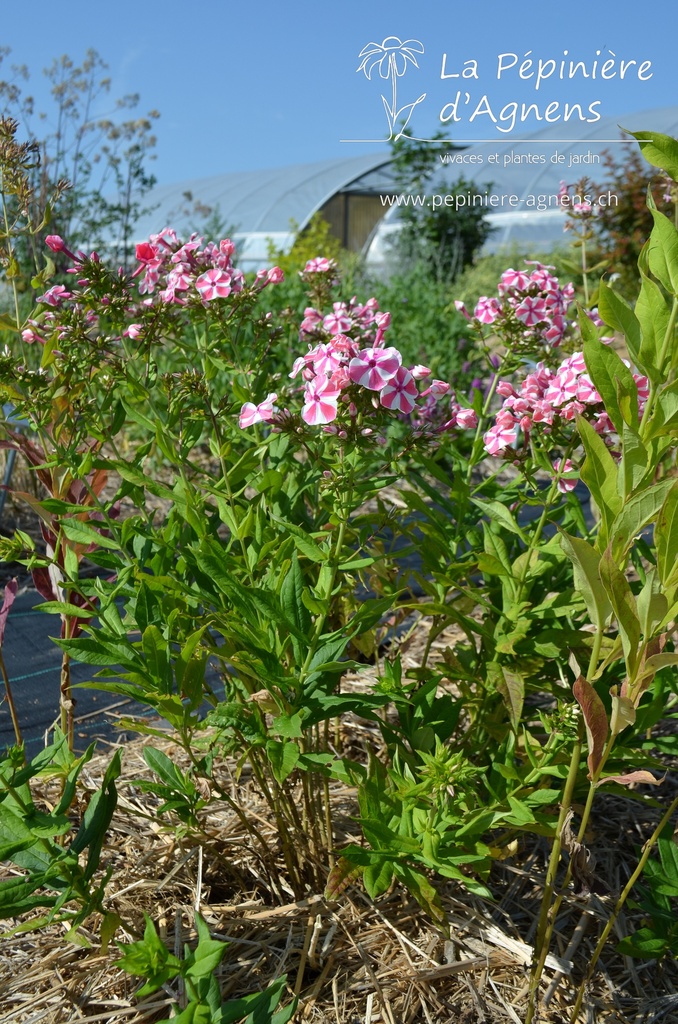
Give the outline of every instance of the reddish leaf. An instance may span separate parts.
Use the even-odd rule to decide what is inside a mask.
[[[352,863],[343,857],[340,857],[330,872],[327,883],[324,895],[327,900],[336,900],[345,890],[349,885],[362,875],[363,871],[363,867]]]
[[[9,612],[17,594],[18,586],[17,579],[15,577],[5,585],[3,605],[0,608],[0,648],[4,640],[4,635],[6,623]]]
[[[583,676],[579,676],[573,687],[573,693],[582,710],[586,727],[589,755],[587,761],[589,769],[589,779],[592,779],[601,763],[604,748],[608,733],[608,722],[603,703],[593,687]]]
[[[32,576],[35,587],[39,594],[47,600],[56,600],[57,596],[54,590],[49,571],[46,567],[37,567],[32,570]]]
[[[665,776],[658,779],[648,771],[644,770],[637,770],[629,773],[601,778],[597,784],[599,786],[609,782],[615,782],[622,785],[630,785],[634,783],[639,783],[655,785],[660,785],[664,780]]]

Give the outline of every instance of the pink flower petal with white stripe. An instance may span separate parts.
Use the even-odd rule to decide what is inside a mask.
[[[304,406],[302,410],[302,417],[308,425],[317,425],[329,423],[337,417],[337,402],[341,392],[325,377],[316,377],[307,384],[304,396]]]
[[[217,298],[227,297],[231,291],[231,275],[219,268],[214,268],[199,276],[196,280],[196,288],[200,294],[204,302],[211,301]]]
[[[410,372],[404,366],[399,366],[397,372],[383,387],[380,394],[380,401],[382,405],[392,411],[407,414],[413,410],[418,396],[418,392],[414,378]]]
[[[394,377],[400,368],[402,359],[401,354],[394,348],[379,349],[373,348],[368,348],[363,350],[349,362],[348,373],[350,378],[353,382],[370,390],[380,391],[388,381]]]
[[[528,327],[533,326],[542,321],[546,318],[546,308],[544,299],[528,296],[516,307],[516,317]]]

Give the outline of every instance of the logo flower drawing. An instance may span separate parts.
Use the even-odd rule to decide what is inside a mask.
[[[426,97],[425,92],[415,101],[398,108],[397,97],[397,80],[405,74],[409,63],[419,68],[416,55],[424,53],[424,46],[419,40],[413,39],[402,41],[398,36],[388,36],[380,43],[370,42],[361,50],[359,56],[362,60],[356,72],[364,71],[366,77],[371,80],[373,71],[377,68],[382,79],[391,81],[391,102],[382,93],[382,97],[389,128],[389,139],[398,139],[403,135],[415,108]],[[396,125],[403,118],[404,122],[396,132]]]

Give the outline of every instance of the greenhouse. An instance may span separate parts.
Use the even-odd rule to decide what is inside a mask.
[[[373,271],[388,270],[389,240],[398,229],[398,210],[391,156],[384,151],[267,170],[232,173],[155,187],[148,197],[150,212],[137,223],[136,237],[140,241],[170,221],[183,228],[215,215],[237,242],[242,269],[253,270],[270,263],[269,249],[288,250],[297,230],[305,228],[314,214],[320,213],[344,247],[353,252],[363,252]],[[585,176],[597,182],[605,181],[604,153],[612,151],[619,160],[632,141],[623,141],[620,126],[678,134],[678,107],[670,107],[603,119],[579,129],[579,139],[562,140],[563,125],[553,125],[527,137],[499,138],[495,144],[484,143],[464,148],[464,162],[442,165],[434,190],[444,202],[444,182],[452,183],[461,176],[475,183],[486,200],[488,218],[495,228],[485,251],[517,246],[529,250],[548,249],[561,238],[566,214],[555,202],[562,179],[572,184]]]

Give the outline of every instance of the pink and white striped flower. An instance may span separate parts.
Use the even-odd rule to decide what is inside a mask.
[[[456,426],[462,429],[475,429],[478,424],[478,416],[474,409],[466,408],[461,408],[456,412],[455,419]]]
[[[414,409],[418,393],[415,381],[409,370],[400,365],[395,374],[383,387],[380,394],[380,403],[389,410],[405,414],[410,413]]]
[[[498,299],[493,297],[481,296],[474,310],[474,317],[480,322],[486,324],[492,324],[502,312],[501,304]]]
[[[198,277],[195,282],[196,288],[200,294],[204,302],[208,302],[218,298],[223,298],[228,296],[231,292],[231,275],[224,270],[219,268],[213,268]]]
[[[239,418],[239,427],[246,428],[263,421],[267,422],[271,420],[275,413],[274,403],[277,399],[277,393],[269,393],[266,399],[257,405],[253,403],[245,403],[241,410]]]
[[[436,399],[445,395],[450,389],[450,384],[440,380],[434,379],[429,387],[423,391],[421,397],[424,398],[430,395]]]
[[[530,283],[530,275],[523,271],[518,271],[510,268],[502,273],[497,289],[500,294],[504,294],[507,290],[512,289],[523,291],[529,287]]]
[[[544,300],[538,297],[526,296],[520,304],[516,308],[515,313],[517,318],[529,328],[546,319],[546,306]]]
[[[395,376],[402,362],[401,354],[394,348],[377,349],[372,347],[363,350],[355,357],[351,359],[348,368],[348,375],[353,382],[370,390],[380,391],[388,381]]]
[[[485,447],[490,455],[497,455],[514,444],[517,438],[517,424],[514,422],[513,426],[504,426],[497,424],[488,430],[484,435],[483,439]]]
[[[307,383],[304,395],[304,406],[302,410],[302,419],[310,425],[328,424],[337,417],[337,402],[341,392],[327,377],[317,377]]]
[[[318,257],[308,260],[304,268],[304,273],[323,273],[336,269],[336,262],[325,257]]]
[[[323,320],[323,326],[326,331],[332,335],[343,334],[350,330],[353,325],[352,321],[343,310],[335,310],[334,312],[325,316]]]

